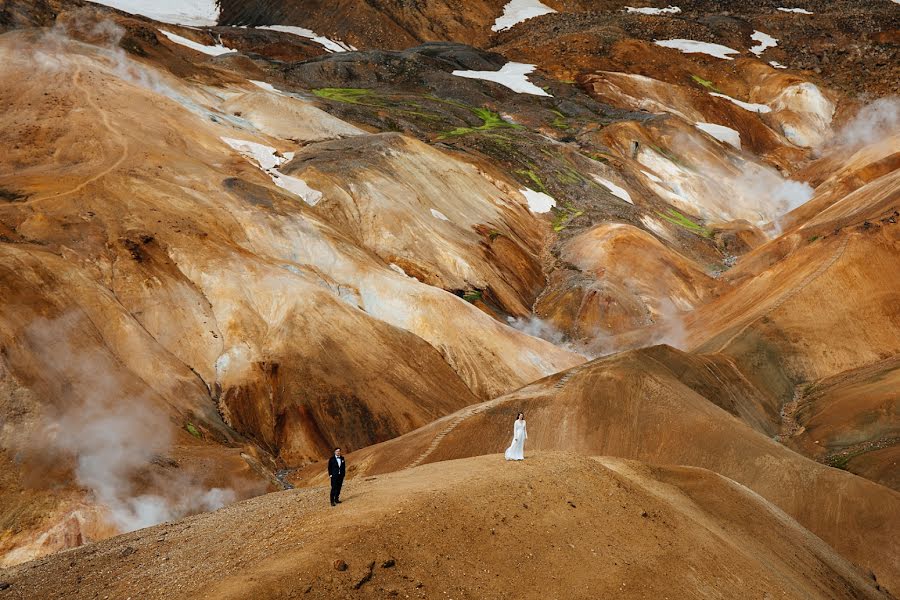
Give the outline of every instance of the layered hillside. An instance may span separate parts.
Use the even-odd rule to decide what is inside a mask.
[[[666,590],[706,598],[791,589],[798,597],[871,597],[900,592],[900,444],[900,277],[900,101],[897,97],[900,6],[890,0],[796,4],[687,1],[678,4],[515,0],[171,2],[19,0],[0,6],[0,566],[13,594],[133,594],[240,597],[250,579],[258,597],[335,596],[516,597],[517,578],[564,572],[554,584],[559,597],[587,597],[588,590],[642,598]],[[320,523],[319,489],[259,498],[208,516],[189,517],[272,491],[325,485],[323,459],[338,445],[351,455],[347,524]],[[524,466],[499,460],[517,411],[526,411],[530,434]],[[523,553],[513,560],[482,517],[497,504],[507,541]],[[119,535],[128,536],[18,568],[17,564]],[[655,503],[613,526],[621,503]],[[342,555],[320,554],[314,536],[334,537]],[[348,542],[362,530],[394,546]],[[95,559],[69,574],[60,575],[75,555]],[[331,571],[338,557],[350,563],[350,571]],[[565,568],[576,557],[584,572]]]

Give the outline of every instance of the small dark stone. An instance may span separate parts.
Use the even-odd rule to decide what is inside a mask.
[[[576,508],[576,505],[570,500],[566,502],[569,503],[567,504],[573,508]]]
[[[345,571],[349,568],[346,562],[340,559],[338,559],[334,561],[334,568],[339,571]]]
[[[120,557],[126,557],[136,552],[135,548],[129,546],[125,548],[120,552]]]
[[[644,510],[641,514],[642,517],[644,518],[648,518],[649,516],[649,514],[645,511]]]
[[[391,558],[382,563],[382,568],[390,568],[395,567],[396,563],[395,559]]]
[[[7,582],[0,582],[0,591],[3,591],[10,588],[11,586],[11,584]]]
[[[371,580],[375,563],[374,561],[370,562],[366,571],[354,585],[353,588],[356,589],[360,589],[364,585]]]

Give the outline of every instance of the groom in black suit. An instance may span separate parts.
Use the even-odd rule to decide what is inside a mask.
[[[328,460],[328,471],[331,482],[331,495],[330,493],[331,506],[341,503],[339,497],[346,471],[346,460],[342,457],[340,448],[335,448],[334,455]]]

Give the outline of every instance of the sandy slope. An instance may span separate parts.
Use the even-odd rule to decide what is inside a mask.
[[[11,585],[3,598],[161,598],[448,598],[732,598],[740,596],[790,598],[879,598],[875,583],[783,513],[745,487],[703,469],[649,466],[638,462],[556,453],[529,454],[525,463],[509,464],[497,455],[430,465],[404,472],[351,482],[338,509],[326,506],[324,489],[286,492],[250,500],[216,512],[130,534],[1,572],[0,579]],[[336,561],[345,561],[348,570],[335,570]]]
[[[739,413],[759,400],[749,385],[725,363],[682,359],[673,349],[653,348],[611,356],[536,383],[494,401],[468,408],[417,431],[352,454],[349,462],[358,476],[393,471],[418,462],[430,462],[498,452],[507,446],[510,427],[517,411],[525,411],[529,425],[529,440],[525,446],[538,450],[563,450],[625,457],[658,463],[704,467],[738,481],[783,509],[849,559],[871,571],[891,590],[900,580],[897,539],[900,526],[900,493],[855,476],[811,461],[777,443],[716,404],[722,403]],[[312,486],[321,482],[321,466],[298,473],[298,482]]]

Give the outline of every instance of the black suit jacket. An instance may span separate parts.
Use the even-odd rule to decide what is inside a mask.
[[[347,462],[345,457],[341,456],[341,463],[338,467],[338,462],[335,456],[332,455],[328,462],[328,472],[330,477],[336,477],[343,478],[345,475]]]

